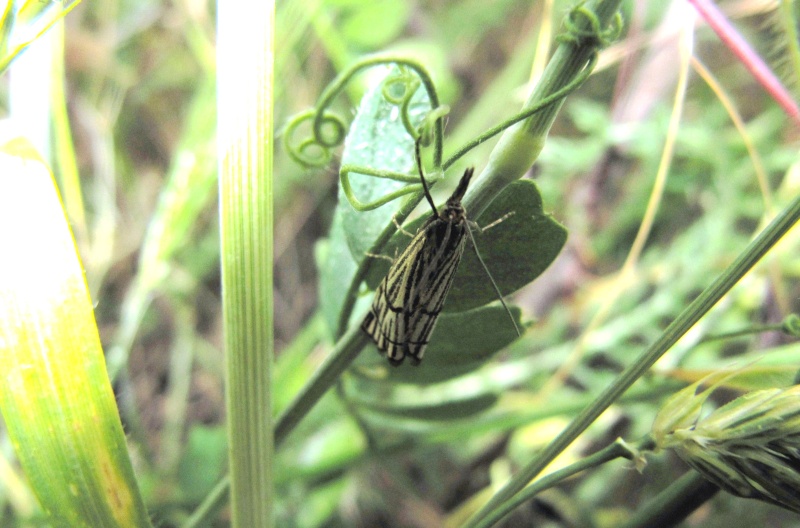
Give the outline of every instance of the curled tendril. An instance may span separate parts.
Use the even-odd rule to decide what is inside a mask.
[[[313,127],[314,137],[317,143],[329,148],[335,147],[341,144],[344,140],[347,128],[347,126],[343,118],[330,111],[324,110],[317,111],[313,123]]]
[[[406,67],[398,67],[397,71],[384,80],[382,88],[382,94],[386,101],[392,104],[400,106],[404,105],[411,99],[421,83],[420,79]]]
[[[446,105],[442,105],[433,109],[427,113],[419,127],[417,133],[412,136],[416,139],[419,139],[420,145],[427,147],[433,142],[436,130],[436,124],[450,112],[450,107]]]
[[[414,59],[385,55],[372,55],[359,61],[343,72],[324,90],[313,109],[307,110],[291,118],[285,129],[283,137],[285,149],[292,159],[305,166],[318,167],[326,165],[333,157],[332,149],[343,143],[346,133],[347,125],[345,120],[328,109],[335,97],[342,92],[353,77],[360,72],[371,67],[382,65],[396,65],[399,72],[391,77],[384,83],[383,94],[387,101],[400,107],[400,115],[405,128],[412,137],[416,137],[417,133],[410,121],[408,108],[413,95],[421,84],[424,87],[433,108],[439,108],[439,100],[430,76],[423,66]],[[441,120],[434,125],[434,166],[441,166],[442,149],[443,124]],[[294,139],[298,126],[311,119],[311,137],[298,140]]]
[[[796,338],[800,337],[800,317],[796,314],[790,314],[783,320],[781,328],[782,332],[788,335]]]
[[[400,107],[400,114],[401,120],[406,131],[412,138],[416,138],[417,134],[415,128],[410,119],[409,108],[413,97],[419,87],[422,83],[419,77],[407,67],[400,65],[395,73],[385,79],[382,89],[382,95],[388,103],[396,105]]]
[[[286,126],[283,136],[284,147],[290,157],[298,163],[308,167],[319,167],[327,165],[333,157],[332,149],[343,142],[347,125],[341,117],[330,111],[319,112],[315,109],[310,109],[293,117]],[[296,129],[306,122],[313,119],[311,136],[295,142],[294,138]]]
[[[343,192],[349,202],[356,210],[361,212],[375,209],[405,195],[416,193],[422,190],[422,185],[418,183],[413,183],[419,181],[419,176],[399,173],[355,165],[342,165],[340,168],[340,180]],[[370,202],[361,202],[354,194],[349,180],[350,173],[356,173],[379,178],[383,178],[412,184],[385,195],[380,198]],[[441,177],[431,177],[429,176],[425,179],[430,183],[438,181]]]
[[[587,8],[581,3],[574,7],[564,20],[565,32],[557,36],[557,42],[568,43],[578,46],[586,45],[601,48],[606,47],[618,38],[622,30],[623,24],[621,14],[617,12],[607,27],[603,29],[597,16],[592,10]]]

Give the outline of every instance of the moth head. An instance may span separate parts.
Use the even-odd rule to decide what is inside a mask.
[[[453,193],[447,201],[444,210],[440,213],[440,218],[445,221],[452,222],[463,221],[466,217],[466,212],[461,202],[467,190],[471,178],[474,172],[474,168],[470,167],[465,170],[465,172]]]
[[[452,223],[461,222],[466,219],[466,211],[460,202],[452,203],[448,201],[446,205],[442,210],[439,216],[441,220]]]

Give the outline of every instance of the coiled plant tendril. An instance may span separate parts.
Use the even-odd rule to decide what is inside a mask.
[[[597,48],[605,48],[618,38],[622,30],[623,23],[621,14],[617,12],[611,20],[610,24],[605,29],[601,28],[601,24],[597,14],[580,3],[571,10],[564,21],[565,31],[556,37],[557,42],[572,44],[576,46],[591,46]]]
[[[412,59],[383,55],[377,55],[362,59],[343,72],[324,90],[314,108],[305,111],[292,117],[287,124],[284,136],[284,144],[291,157],[305,166],[318,167],[320,156],[311,157],[312,163],[308,163],[301,151],[314,144],[327,151],[343,143],[347,127],[344,119],[329,109],[334,99],[342,92],[353,77],[367,68],[382,65],[398,65],[398,72],[386,80],[383,87],[383,94],[387,101],[400,107],[405,125],[410,134],[414,135],[414,128],[410,123],[407,110],[410,101],[420,84],[424,86],[433,108],[439,107],[438,96],[429,74],[421,64]],[[294,137],[296,129],[307,120],[312,120],[311,136],[297,141]],[[443,126],[440,122],[436,135],[440,151]],[[441,161],[441,151],[434,163]]]
[[[331,111],[318,112],[313,108],[294,116],[286,126],[283,136],[284,147],[289,156],[298,163],[307,167],[323,167],[331,161],[333,155],[332,149],[343,142],[346,130],[346,123],[341,117]],[[313,135],[303,139],[296,143],[293,142],[296,129],[309,120],[313,120]]]

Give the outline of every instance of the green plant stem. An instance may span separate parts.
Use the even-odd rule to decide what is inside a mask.
[[[275,0],[256,3],[247,11],[228,3],[220,4],[218,16],[217,78],[218,140],[222,306],[225,353],[225,378],[231,521],[233,527],[268,528],[274,525],[273,480],[274,438],[272,404],[272,368],[274,349],[273,320],[273,150],[274,146],[273,85]]]
[[[793,202],[772,221],[731,265],[686,308],[665,330],[657,341],[652,345],[607,388],[593,403],[583,410],[557,438],[543,450],[539,457],[523,468],[497,493],[473,517],[467,526],[474,526],[518,492],[535,477],[567,447],[632,385],[739,281],[800,218],[800,197],[796,197]]]
[[[520,178],[528,171],[538,157],[545,143],[546,137],[565,99],[559,98],[524,121],[509,128],[501,137],[491,154],[486,167],[465,198],[463,204],[473,217],[478,217],[498,194],[508,185]],[[579,43],[563,42],[556,50],[544,71],[541,79],[524,104],[523,110],[534,107],[554,94],[569,86],[578,78],[585,75],[585,70],[592,65],[593,59],[602,43],[591,38]],[[601,28],[606,28],[618,13],[621,0],[600,0],[586,5],[584,9],[593,11]],[[579,30],[590,31],[588,23],[584,19],[576,24]]]
[[[182,528],[198,528],[208,526],[213,524],[213,519],[216,514],[225,504],[229,500],[230,484],[230,476],[226,475],[214,488],[187,520],[183,523]]]
[[[308,412],[336,382],[369,341],[367,336],[357,324],[344,336],[337,343],[334,349],[292,402],[280,415],[277,419],[275,429],[275,443],[276,447],[280,446],[294,428]]]
[[[638,509],[622,528],[646,528],[655,526],[666,527],[677,525],[719,491],[718,487],[704,479],[700,474],[693,470],[686,473],[642,508]]]
[[[501,520],[519,506],[541,492],[576,474],[618,458],[631,458],[631,450],[621,442],[617,441],[603,449],[568,466],[553,472],[537,480],[525,488],[481,520],[474,528],[489,528]]]
[[[445,171],[467,153],[482,143],[519,122],[532,116],[557,102],[560,104],[565,97],[580,86],[590,75],[596,63],[596,55],[592,55],[588,64],[566,85],[558,90],[527,106],[517,115],[494,126],[461,147],[443,163],[441,170]]]

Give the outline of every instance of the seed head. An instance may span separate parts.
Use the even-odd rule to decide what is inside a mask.
[[[710,481],[724,490],[741,497],[758,499],[800,513],[800,385],[788,388],[753,391],[734,400],[698,420],[699,411],[712,389],[694,395],[698,383],[681,391],[671,398],[659,414],[653,427],[653,435],[658,447],[672,449],[686,462]]]

